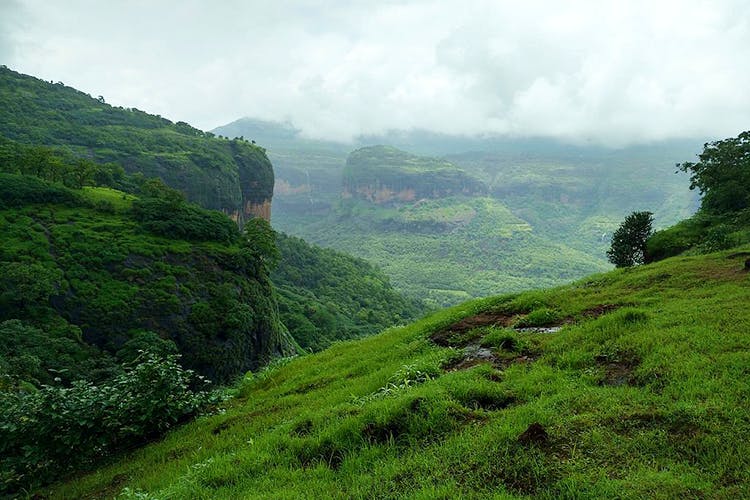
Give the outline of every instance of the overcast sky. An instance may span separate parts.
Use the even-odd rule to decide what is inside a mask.
[[[134,107],[208,130],[243,116],[291,122],[312,137],[345,140],[360,133],[377,133],[389,129],[423,128],[447,133],[545,136],[615,145],[677,137],[728,137],[750,128],[750,12],[745,1],[608,1],[341,0],[257,1],[205,0],[0,0],[0,64],[48,80],[60,81],[117,105]]]

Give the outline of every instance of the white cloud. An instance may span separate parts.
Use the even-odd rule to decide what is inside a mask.
[[[69,0],[65,2],[31,0],[4,4],[0,36],[0,56],[9,67],[50,80],[61,81],[116,104],[132,106],[209,129],[245,115],[274,120],[291,120],[309,136],[339,139],[396,128],[422,128],[449,133],[475,134],[493,132],[520,135],[547,135],[574,141],[591,140],[613,145],[673,137],[696,136],[725,137],[750,127],[750,67],[750,14],[741,1],[617,1],[532,2],[439,0],[371,2],[319,1],[217,2],[218,6],[195,0],[166,2]]]

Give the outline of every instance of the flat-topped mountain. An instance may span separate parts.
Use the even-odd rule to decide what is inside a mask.
[[[435,199],[458,195],[475,196],[486,194],[487,188],[483,183],[448,161],[433,158],[414,155],[393,147],[378,145],[359,149],[349,154],[343,174],[343,198],[356,197],[380,204],[403,202],[411,202],[422,199]]]

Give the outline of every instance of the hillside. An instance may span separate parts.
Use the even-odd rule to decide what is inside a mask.
[[[387,273],[395,287],[409,296],[421,300],[429,307],[439,307],[486,295],[559,284],[609,267],[600,255],[596,257],[571,247],[566,240],[550,238],[516,215],[500,199],[488,196],[486,186],[451,163],[432,158],[413,155],[394,148],[380,146],[359,149],[350,155],[344,171],[341,200],[325,215],[282,213],[273,220],[280,229],[297,234],[314,243],[347,252],[375,263]]]
[[[382,267],[397,290],[424,300],[432,307],[450,305],[474,297],[558,284],[609,268],[605,256],[611,234],[626,215],[635,209],[654,212],[656,228],[665,228],[691,215],[698,206],[698,196],[687,189],[686,176],[675,174],[675,162],[692,158],[703,141],[666,141],[618,149],[568,145],[545,139],[451,136],[423,131],[394,131],[378,136],[356,138],[353,145],[308,139],[291,125],[245,119],[217,128],[214,132],[253,139],[267,147],[276,170],[273,223],[278,229],[324,247],[330,247],[364,258]],[[469,190],[471,196],[452,185],[453,192],[425,189],[419,193],[407,187],[415,179],[436,179],[425,171],[439,171],[441,165],[461,178],[472,179],[482,187]],[[481,238],[481,234],[493,235],[491,241]],[[372,144],[391,144],[386,147],[368,147]]]
[[[52,83],[15,72],[3,66],[0,70],[0,136],[23,144],[49,146],[101,164],[113,163],[123,168],[126,173],[160,178],[168,185],[185,193],[190,201],[205,207],[222,211],[240,223],[254,216],[262,216],[270,220],[270,207],[274,182],[273,169],[263,149],[246,141],[218,139],[183,122],[173,123],[166,119],[132,108],[113,107],[105,103],[102,97],[96,99],[61,83]]]
[[[750,447],[744,437],[750,430],[746,401],[750,345],[749,276],[742,265],[750,254],[748,246],[706,256],[678,257],[642,267],[599,274],[560,288],[478,300],[440,312],[417,323],[362,340],[338,344],[324,352],[288,362],[247,378],[223,414],[202,418],[169,434],[166,438],[81,478],[38,493],[53,498],[120,496],[126,498],[522,498],[530,495],[539,498],[742,498],[750,494]]]
[[[271,274],[282,321],[303,349],[317,351],[327,347],[335,341],[361,337],[379,332],[388,327],[416,319],[423,310],[417,300],[410,300],[394,290],[387,276],[380,269],[365,261],[340,252],[307,244],[304,240],[279,233],[276,238],[281,258],[278,266]]]
[[[156,349],[171,343],[183,355],[183,364],[223,384],[248,370],[257,368],[277,356],[293,352],[292,341],[280,323],[260,239],[243,239],[235,224],[220,213],[203,210],[194,205],[155,198],[138,198],[106,188],[69,189],[32,177],[0,173],[0,284],[0,322],[16,320],[54,340],[66,351],[55,352],[55,343],[41,357],[32,373],[19,373],[24,379],[44,384],[51,383],[50,369],[60,371],[63,382],[96,377],[97,365],[104,369],[127,354],[152,344]],[[28,345],[32,349],[41,349],[43,342],[39,338]]]
[[[349,154],[343,174],[343,188],[342,197],[363,199],[378,204],[395,204],[430,199],[438,199],[454,195],[477,196],[487,193],[487,189],[481,182],[449,162],[433,158],[417,156],[389,146],[373,146],[358,149]]]

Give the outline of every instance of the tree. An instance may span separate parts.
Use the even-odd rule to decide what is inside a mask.
[[[646,260],[646,244],[647,240],[652,233],[653,213],[645,211],[643,212],[634,212],[629,215],[615,232],[612,238],[611,247],[607,252],[608,260],[617,267],[630,267],[635,265],[644,263]]]
[[[723,213],[741,210],[750,206],[750,131],[746,131],[735,137],[704,144],[704,152],[699,155],[700,162],[685,162],[676,166],[681,170],[691,174],[690,183],[690,189],[698,189],[703,196],[702,208],[708,212],[715,213]]]

